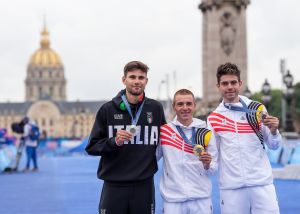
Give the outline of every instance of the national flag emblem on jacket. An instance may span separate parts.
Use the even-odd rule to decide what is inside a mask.
[[[221,123],[223,127],[224,126],[226,125],[226,120],[224,118]]]
[[[152,112],[147,112],[147,121],[150,125],[153,121],[153,117]]]
[[[176,133],[172,134],[171,138],[174,140],[176,139],[176,134],[174,134]]]

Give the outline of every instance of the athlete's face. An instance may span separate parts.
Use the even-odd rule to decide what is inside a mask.
[[[177,120],[184,125],[189,125],[192,121],[194,111],[196,106],[195,101],[192,95],[188,94],[183,95],[179,94],[175,96],[173,103],[173,108],[176,113],[177,117]]]
[[[132,95],[137,96],[141,95],[144,91],[146,85],[148,81],[147,74],[141,70],[139,69],[136,70],[128,71],[126,75],[122,77],[123,84],[126,86],[126,91]]]
[[[239,81],[237,76],[233,75],[224,75],[220,77],[220,82],[217,86],[225,102],[230,102],[230,103],[239,101],[238,95],[242,85],[242,81]]]

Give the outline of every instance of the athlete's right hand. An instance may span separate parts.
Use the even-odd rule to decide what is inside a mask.
[[[128,141],[132,139],[133,135],[133,134],[128,131],[124,130],[118,130],[116,134],[116,138],[115,139],[116,143],[118,146],[122,146],[124,142],[124,141]]]
[[[205,152],[202,152],[200,156],[199,155],[199,160],[203,163],[204,169],[208,170],[210,166],[211,160],[212,162],[212,157],[209,153]]]

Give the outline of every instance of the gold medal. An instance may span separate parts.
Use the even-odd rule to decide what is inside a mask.
[[[196,156],[200,156],[203,151],[204,151],[204,147],[202,145],[196,144],[193,149],[193,151]]]
[[[258,116],[257,114],[258,118],[258,122],[259,121],[263,122],[266,117],[266,113],[262,111],[258,112]]]

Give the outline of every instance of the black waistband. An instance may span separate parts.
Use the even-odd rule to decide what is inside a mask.
[[[122,182],[118,181],[104,181],[105,186],[106,185],[115,186],[125,186],[140,185],[149,184],[153,183],[153,177],[148,178],[143,180],[137,181],[126,181]]]

